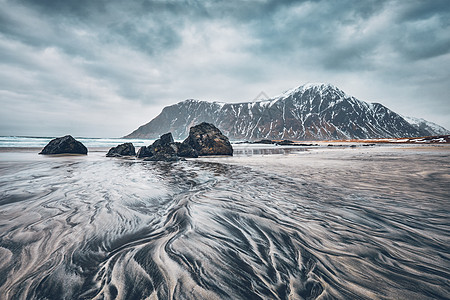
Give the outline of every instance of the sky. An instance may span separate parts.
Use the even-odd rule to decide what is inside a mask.
[[[450,129],[450,0],[373,1],[369,0],[277,1],[265,0],[243,1],[190,1],[38,0],[0,0],[0,135],[57,136],[68,134],[87,137],[122,137],[160,114],[163,107],[191,98],[210,101],[236,102],[251,101],[262,92],[270,97],[304,84],[315,82],[331,83],[359,100],[380,103],[400,114],[424,118]]]

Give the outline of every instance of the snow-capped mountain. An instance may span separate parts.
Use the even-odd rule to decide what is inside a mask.
[[[418,130],[422,132],[427,133],[429,133],[425,135],[449,135],[450,131],[443,127],[435,123],[426,120],[421,118],[410,117],[402,115],[401,116]]]
[[[211,102],[189,99],[164,108],[160,114],[148,123],[135,130],[124,138],[147,138],[154,139],[167,132],[172,132],[175,139],[183,139],[187,136],[190,127],[202,122],[214,123],[220,130],[232,140],[281,139],[308,140],[368,138],[403,137],[414,137],[428,135],[433,135],[427,128],[417,127],[411,124],[398,114],[378,103],[366,103],[346,94],[341,90],[330,84],[307,84],[286,92],[279,96],[268,100],[240,103],[229,103]]]

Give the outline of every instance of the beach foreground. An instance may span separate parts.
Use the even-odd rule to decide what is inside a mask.
[[[234,157],[206,157],[173,163],[106,158],[106,149],[90,150],[88,156],[38,157],[36,149],[0,149],[0,295],[5,299],[352,299],[446,299],[450,293],[450,198],[450,147],[446,145],[357,147],[277,148],[238,145]]]

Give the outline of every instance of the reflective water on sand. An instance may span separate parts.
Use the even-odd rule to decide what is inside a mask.
[[[175,163],[151,162],[104,158],[104,152],[92,152],[89,156],[49,157],[38,156],[32,151],[0,153],[0,294],[6,299],[246,299],[326,299],[330,298],[389,299],[445,299],[450,291],[449,211],[450,151],[377,149],[292,151],[273,155],[242,153],[232,158],[205,158]]]

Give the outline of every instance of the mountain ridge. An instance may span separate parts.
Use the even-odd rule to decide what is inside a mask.
[[[213,123],[232,140],[281,139],[309,140],[402,137],[411,137],[432,135],[432,127],[420,126],[413,125],[403,117],[379,103],[370,103],[359,100],[331,84],[317,83],[309,83],[289,90],[271,99],[236,103],[210,102],[194,99],[187,99],[176,104],[165,107],[159,115],[149,122],[141,126],[123,138],[158,138],[162,133],[171,132],[176,140],[186,138],[190,127],[202,122]]]
[[[450,131],[443,127],[433,122],[429,121],[426,120],[422,118],[418,118],[409,116],[401,115],[405,120],[418,129],[424,129],[429,131],[433,133],[433,135],[446,135],[450,134]]]

